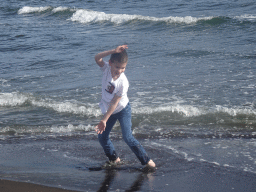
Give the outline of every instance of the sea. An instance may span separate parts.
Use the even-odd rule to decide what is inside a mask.
[[[256,175],[256,17],[256,2],[252,0],[164,0],[160,1],[148,0],[83,0],[44,0],[40,1],[30,0],[0,0],[0,157],[0,177],[10,179],[82,190],[85,184],[80,180],[87,167],[105,162],[106,158],[98,142],[94,127],[103,118],[98,104],[101,98],[101,71],[95,62],[94,57],[97,53],[115,48],[119,45],[128,44],[128,64],[125,72],[130,84],[128,95],[132,109],[132,127],[134,136],[138,139],[155,161],[161,174],[167,170],[173,159],[189,163],[206,164],[247,174]],[[124,146],[120,127],[117,122],[110,136],[119,146],[117,151],[123,159],[135,166],[139,166],[139,162],[129,149],[122,151]],[[45,180],[50,174],[55,180]],[[71,184],[72,178],[76,178],[76,185]],[[65,174],[68,168],[69,174]]]

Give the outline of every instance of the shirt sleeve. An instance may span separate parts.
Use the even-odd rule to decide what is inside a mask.
[[[104,66],[99,68],[102,70],[100,71],[104,72],[108,66],[109,64],[108,63],[104,61]]]

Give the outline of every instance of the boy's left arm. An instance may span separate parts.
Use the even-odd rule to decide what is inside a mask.
[[[95,56],[95,60],[97,64],[101,67],[105,66],[104,65],[104,63],[103,58],[114,53],[120,53],[124,50],[128,48],[128,46],[126,45],[122,45],[120,46],[119,46],[115,49],[106,51],[99,53]]]
[[[106,124],[109,118],[115,110],[122,97],[123,96],[119,96],[115,95],[111,101],[110,105],[107,112],[106,113],[103,118],[97,126],[95,126],[95,130],[97,133],[98,134],[102,134],[106,127]]]

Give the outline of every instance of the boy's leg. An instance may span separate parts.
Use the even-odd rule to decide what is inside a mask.
[[[150,160],[146,152],[139,142],[133,137],[131,127],[132,127],[131,118],[131,108],[129,102],[128,105],[122,111],[117,114],[119,115],[118,119],[120,123],[122,129],[123,139],[135,154],[140,161],[142,165],[146,165]]]
[[[105,131],[101,134],[98,134],[98,138],[100,143],[103,148],[106,155],[109,159],[109,161],[114,161],[118,158],[114,148],[113,144],[109,138],[110,131],[111,131],[113,127],[117,120],[117,119],[113,117],[113,114],[108,120],[107,122]]]

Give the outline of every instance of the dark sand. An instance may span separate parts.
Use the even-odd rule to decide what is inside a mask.
[[[221,192],[227,192],[232,191],[239,192],[243,191],[250,192],[255,192],[255,184],[256,178],[254,174],[237,172],[234,172],[220,168],[204,166],[193,165],[185,171],[174,170],[164,175],[159,175],[158,170],[152,173],[148,173],[142,172],[138,174],[134,174],[134,172],[124,174],[122,169],[99,170],[95,171],[87,172],[87,174],[91,174],[92,178],[83,182],[88,183],[94,183],[82,189],[78,189],[77,191],[96,191],[100,192],[107,191],[156,191],[163,192],[161,191],[186,192],[196,192],[200,191]],[[5,180],[0,180],[0,191],[3,192],[73,192],[77,190],[70,190],[28,183]],[[95,180],[93,176],[95,172],[105,175],[104,179]],[[128,186],[127,183],[131,183]],[[176,169],[172,166],[173,169]]]
[[[71,190],[67,190],[58,188],[44,186],[35,184],[20,182],[5,180],[0,180],[0,191],[3,192],[72,192]]]
[[[0,176],[3,180],[0,181],[0,192],[52,192],[83,191],[138,191],[169,192],[197,192],[201,191],[214,192],[239,192],[243,191],[250,192],[255,192],[256,174],[248,171],[244,171],[238,168],[222,166],[206,162],[192,161],[187,161],[184,157],[174,153],[170,150],[153,146],[150,141],[141,142],[156,163],[157,167],[156,171],[145,171],[136,158],[122,140],[115,140],[115,146],[124,162],[124,164],[118,167],[107,169],[97,169],[107,160],[96,139],[85,138],[63,139],[59,140],[33,141],[23,143],[19,140],[1,145],[0,162]]]

